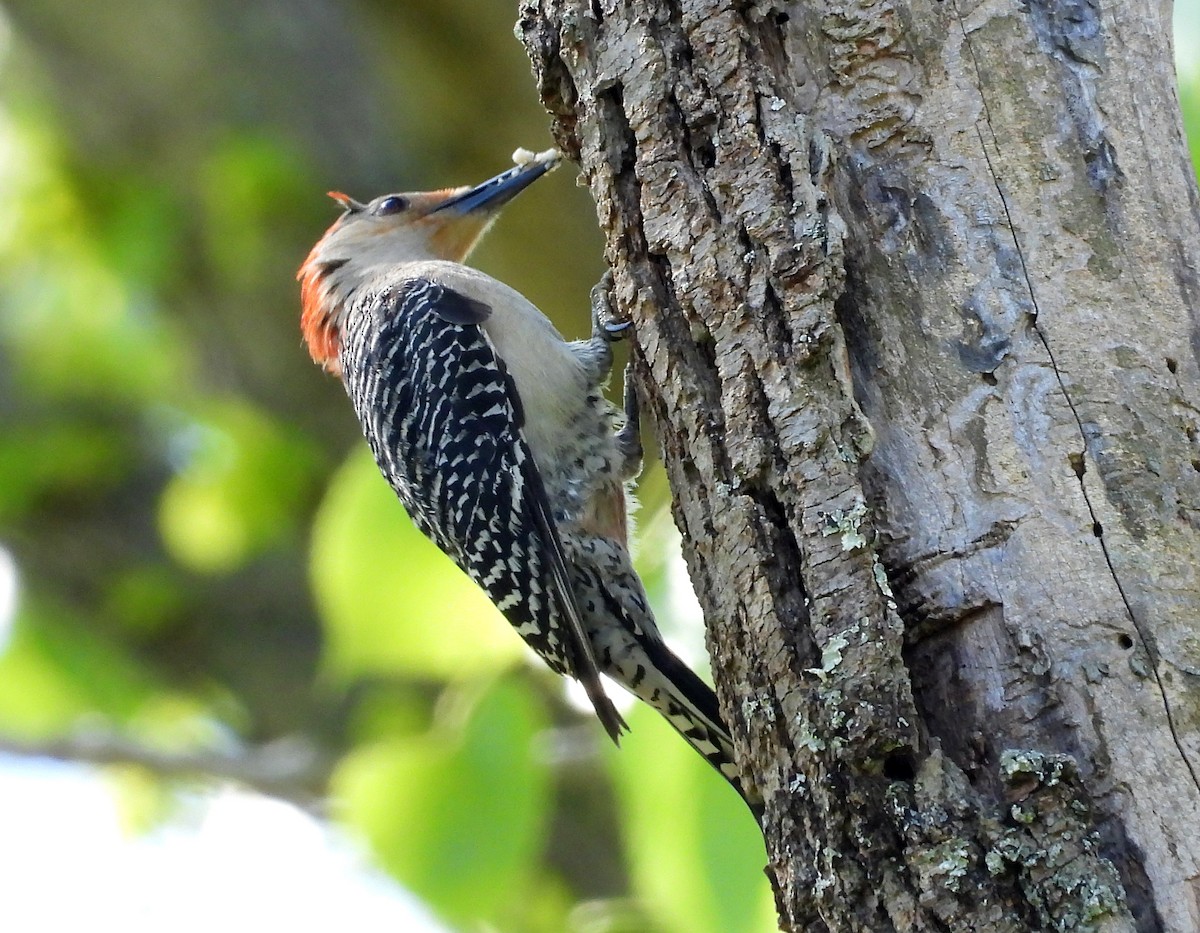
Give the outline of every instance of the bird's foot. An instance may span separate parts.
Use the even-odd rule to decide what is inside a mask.
[[[592,336],[603,340],[607,343],[613,343],[625,338],[633,324],[632,320],[618,320],[612,302],[613,279],[611,270],[607,270],[591,292],[592,326]]]

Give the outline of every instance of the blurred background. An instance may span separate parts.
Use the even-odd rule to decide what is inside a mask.
[[[333,188],[358,196],[477,182],[507,167],[512,150],[552,144],[523,51],[512,35],[516,3],[487,0],[0,0],[0,930],[59,931],[119,922],[125,931],[359,927],[410,930],[749,933],[774,929],[761,840],[740,799],[650,712],[628,709],[633,732],[615,751],[579,700],[532,658],[499,615],[411,525],[372,464],[340,385],[311,366],[299,337],[296,268],[338,210],[322,193]],[[603,269],[593,206],[568,166],[536,184],[510,207],[474,262],[529,295],[571,337],[588,332],[587,291]],[[661,471],[651,466],[642,480],[638,564],[671,642],[703,667],[702,624],[681,562]],[[1186,123],[1200,127],[1200,0],[1177,3],[1177,53]]]
[[[478,182],[509,166],[512,150],[552,145],[508,0],[2,0],[0,33],[0,930],[58,931],[118,923],[125,931],[367,928],[526,931],[760,931],[774,928],[761,839],[740,799],[651,712],[628,708],[632,733],[617,752],[580,701],[536,661],[486,600],[413,527],[372,463],[340,384],[313,367],[299,337],[296,268],[339,210],[323,193],[336,188],[357,197]],[[474,261],[527,294],[571,337],[589,333],[588,291],[604,269],[594,207],[569,166],[540,181],[510,207]],[[661,470],[643,479],[639,564],[666,631],[684,656],[704,667],[702,624],[679,555]]]

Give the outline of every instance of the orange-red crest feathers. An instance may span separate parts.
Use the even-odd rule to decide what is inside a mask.
[[[327,196],[339,203],[347,212],[360,211],[365,209],[365,205],[351,197],[339,191],[328,191]]]
[[[302,305],[301,330],[312,359],[327,371],[340,375],[340,337],[332,311],[328,306],[324,285],[324,280],[331,270],[329,265],[321,262],[317,257],[321,243],[313,248],[296,276],[301,284],[301,297]]]

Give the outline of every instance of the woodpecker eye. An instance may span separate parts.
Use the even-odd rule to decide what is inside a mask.
[[[375,209],[375,213],[380,216],[385,216],[399,213],[407,209],[409,205],[408,199],[402,196],[393,196],[386,197],[380,201]]]

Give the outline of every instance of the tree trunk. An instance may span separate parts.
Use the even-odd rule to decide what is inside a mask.
[[[727,0],[526,0],[519,24],[561,147],[578,159],[598,205],[618,309],[634,321],[638,383],[667,465],[693,580],[706,612],[715,678],[745,772],[767,800],[763,827],[784,930],[1192,930],[1200,928],[1200,645],[1196,639],[1200,421],[1196,187],[1176,105],[1168,4],[1086,0],[750,3]]]

